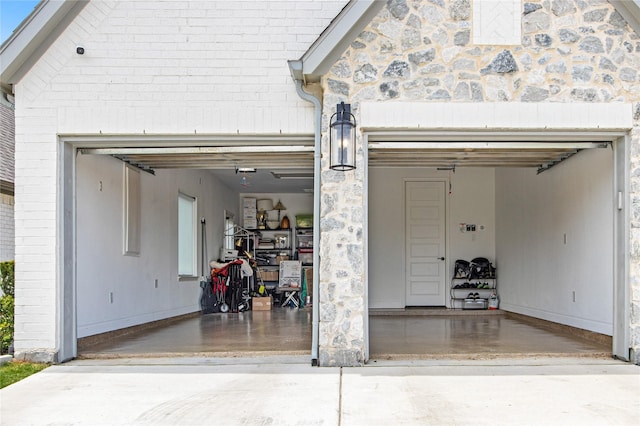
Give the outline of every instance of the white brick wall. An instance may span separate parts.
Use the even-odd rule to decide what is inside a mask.
[[[56,331],[60,315],[57,299],[58,251],[59,238],[57,225],[60,215],[57,209],[58,187],[58,134],[144,133],[313,133],[313,108],[296,94],[286,61],[299,58],[345,5],[345,0],[228,1],[224,0],[177,1],[133,0],[129,1],[91,1],[16,86],[16,232],[16,352],[53,352],[58,345]],[[85,55],[75,54],[77,44],[85,47]]]
[[[202,133],[313,132],[313,111],[310,105],[299,98],[292,83],[287,64],[287,59],[298,59],[343,7],[346,1],[324,0],[316,1],[205,1],[175,2],[166,1],[103,1],[90,3],[75,21],[32,70],[24,81],[25,95],[37,103],[46,100],[56,105],[60,132],[93,132],[164,133],[197,132]],[[75,54],[75,45],[85,46],[85,55]]]

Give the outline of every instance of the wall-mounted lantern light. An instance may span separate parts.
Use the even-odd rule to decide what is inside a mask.
[[[337,105],[336,112],[332,116],[330,120],[330,168],[334,170],[344,171],[356,169],[355,160],[356,123],[354,115],[350,111],[350,104],[341,103]]]

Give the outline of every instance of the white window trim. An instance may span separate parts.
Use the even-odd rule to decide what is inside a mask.
[[[180,279],[189,278],[197,278],[197,205],[197,198],[180,191],[178,194],[177,219],[177,264],[178,276]],[[184,270],[181,257],[185,253],[181,241],[181,225],[180,221],[181,217],[180,210],[180,199],[190,202],[192,207],[190,229],[191,227],[192,245],[191,250],[192,254],[191,259],[187,260],[190,265],[190,271]]]

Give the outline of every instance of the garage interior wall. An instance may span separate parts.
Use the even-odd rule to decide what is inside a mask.
[[[496,168],[496,252],[499,266],[498,273],[500,304],[502,309],[609,335],[613,333],[613,155],[612,149],[597,149],[584,151],[538,176],[535,169]]]
[[[448,227],[447,282],[449,281],[455,260],[460,259],[470,260],[475,257],[485,257],[495,262],[495,195],[494,168],[460,168],[452,172],[421,168],[370,168],[369,173],[369,244],[368,248],[369,252],[369,308],[405,308],[404,269],[404,182],[412,180],[446,180],[451,182],[451,191],[447,213]],[[473,233],[461,233],[460,223],[484,225],[486,229]]]
[[[198,311],[200,294],[199,277],[179,280],[177,272],[177,199],[179,191],[197,198],[198,218],[204,217],[206,221],[208,253],[210,258],[217,257],[223,234],[224,210],[232,212],[238,217],[238,194],[222,184],[207,170],[157,170],[155,176],[141,171],[141,250],[138,256],[123,255],[123,162],[108,156],[78,155],[76,164],[77,234],[77,326],[78,338]],[[198,245],[198,275],[200,272],[200,246]],[[202,231],[198,220],[198,241]]]

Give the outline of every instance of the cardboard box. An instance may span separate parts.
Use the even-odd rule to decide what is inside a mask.
[[[273,301],[272,295],[267,297],[253,297],[252,300],[252,310],[255,311],[268,311],[272,309]]]
[[[262,270],[261,268],[260,275],[263,281],[278,281],[279,279],[279,271],[277,270]]]
[[[281,262],[289,260],[289,256],[287,255],[280,255],[276,256],[276,265],[280,265]]]
[[[307,267],[303,268],[306,280],[307,286],[307,290],[308,294],[312,294],[313,290],[313,268],[311,267]]]

